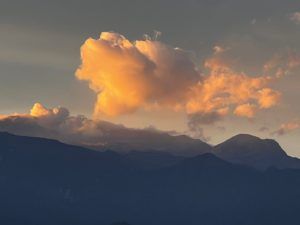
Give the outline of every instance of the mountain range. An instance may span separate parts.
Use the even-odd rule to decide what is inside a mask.
[[[229,139],[215,146],[210,145],[198,139],[195,139],[185,135],[173,135],[167,132],[159,131],[154,128],[142,129],[134,129],[104,121],[100,121],[91,125],[93,128],[86,132],[73,131],[64,133],[63,131],[69,129],[50,129],[44,126],[39,126],[36,120],[20,117],[9,117],[0,121],[0,131],[3,131],[18,135],[47,138],[59,140],[65,143],[99,151],[114,151],[123,154],[131,154],[129,157],[135,158],[138,153],[143,158],[142,152],[149,156],[144,159],[147,161],[154,157],[153,153],[160,154],[165,156],[151,161],[155,164],[160,164],[162,160],[170,160],[169,163],[173,161],[174,156],[183,157],[191,157],[206,153],[211,153],[227,161],[234,163],[238,163],[264,170],[273,166],[279,168],[300,168],[300,160],[296,158],[288,156],[275,140],[267,139],[263,139],[247,134],[240,134]],[[143,162],[144,165],[148,162]],[[152,156],[148,154],[151,152]]]
[[[298,224],[299,220],[298,213],[300,209],[300,169],[278,169],[273,165],[265,170],[259,170],[252,166],[251,161],[242,161],[243,157],[249,154],[250,149],[267,152],[274,156],[276,160],[282,156],[284,160],[294,159],[288,157],[275,141],[269,140],[264,140],[248,135],[239,135],[213,148],[217,155],[210,153],[205,153],[194,156],[175,156],[169,153],[154,151],[141,152],[135,151],[121,154],[113,151],[107,151],[101,152],[42,138],[18,136],[7,133],[0,133],[0,224],[13,225],[21,224],[28,225],[36,224],[51,225],[92,225],[100,224],[107,225],[119,221],[126,221],[130,224],[156,225],[180,225],[184,224],[195,225],[203,224],[210,225],[229,224],[233,225]],[[225,160],[217,156],[235,147],[237,152],[244,151],[239,155]],[[234,156],[233,150],[227,154]]]

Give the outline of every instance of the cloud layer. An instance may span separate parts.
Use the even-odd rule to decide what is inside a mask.
[[[121,152],[126,152],[134,150],[143,151],[153,150],[170,152],[181,155],[197,154],[206,152],[210,150],[210,146],[200,141],[189,138],[185,136],[158,130],[153,127],[149,127],[144,129],[138,129],[128,128],[122,125],[117,125],[106,121],[92,120],[80,115],[76,116],[71,115],[66,108],[60,107],[49,109],[37,102],[32,108],[28,114],[0,115],[0,131],[8,132],[19,135],[42,137],[60,140],[66,143],[84,146],[98,150],[113,150]]]
[[[46,108],[41,103],[35,103],[31,110],[29,114],[22,114],[4,115],[0,116],[0,131],[5,131],[21,135],[35,136],[52,138],[60,140],[67,142],[76,143],[76,139],[79,142],[90,141],[94,136],[99,138],[101,131],[96,129],[96,124],[91,120],[82,115],[76,116],[71,116],[68,109],[62,107],[58,107],[51,109]]]

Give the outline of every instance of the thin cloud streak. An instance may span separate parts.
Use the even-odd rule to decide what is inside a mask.
[[[294,120],[292,121],[291,121],[281,124],[279,128],[271,133],[271,135],[273,135],[282,136],[297,130],[300,129],[300,120]]]

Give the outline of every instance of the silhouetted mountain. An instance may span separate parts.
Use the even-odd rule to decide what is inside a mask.
[[[152,170],[145,170],[138,165],[134,164],[130,157],[112,152],[98,152],[46,139],[15,136],[5,133],[0,133],[0,223],[7,225],[30,225],[34,224],[53,225],[83,225],[110,224],[116,221],[127,221],[131,224],[152,225],[180,225],[184,224],[195,225],[203,224],[208,225],[215,225],[228,224],[234,225],[297,224],[299,220],[298,213],[300,209],[300,170],[284,170],[270,169],[264,172],[255,170],[245,166],[231,164],[211,154],[206,154],[182,160],[170,166]]]
[[[168,152],[174,155],[183,156],[193,156],[209,152],[211,152],[212,147],[206,143],[198,139],[194,139],[185,135],[180,135],[174,136],[167,133],[149,130],[122,130],[118,131],[116,128],[109,136],[105,138],[105,145],[86,145],[86,147],[97,150],[110,149],[117,152],[124,153],[132,151],[143,151],[147,152],[152,151]]]
[[[18,135],[30,136],[47,138],[59,140],[65,143],[81,146],[100,151],[111,150],[122,153],[127,153],[133,150],[142,151],[156,151],[167,152],[182,156],[193,156],[211,151],[211,146],[204,142],[198,139],[194,139],[185,135],[173,135],[153,128],[143,129],[136,129],[130,128],[105,121],[96,121],[87,120],[86,118],[76,117],[78,124],[85,123],[94,128],[89,131],[81,132],[77,130],[67,129],[68,125],[63,129],[59,129],[59,126],[49,127],[40,125],[36,119],[32,118],[16,116],[11,116],[0,120],[0,131],[12,133]],[[74,117],[71,121],[76,124]]]
[[[147,152],[139,151],[132,151],[124,155],[124,160],[132,165],[134,165],[137,167],[147,169],[157,169],[167,167],[175,164],[179,162],[185,158],[180,156],[175,156],[171,154],[166,152],[156,151],[145,151]]]
[[[264,140],[250,135],[238,135],[214,147],[198,139],[194,139],[185,135],[175,135],[152,128],[140,129],[134,129],[104,121],[99,121],[95,122],[84,117],[68,117],[70,123],[66,123],[63,130],[57,124],[53,127],[44,125],[38,122],[34,117],[18,116],[9,116],[0,120],[0,131],[7,131],[19,135],[49,138],[59,140],[65,143],[72,144],[95,150],[102,151],[111,150],[122,154],[126,154],[133,151],[138,152],[145,152],[146,156],[142,154],[136,153],[128,155],[128,159],[132,159],[132,164],[143,166],[146,169],[150,169],[159,168],[170,165],[180,159],[169,155],[164,155],[164,153],[169,153],[173,155],[184,157],[190,157],[206,153],[213,153],[221,158],[231,162],[251,166],[260,169],[265,169],[273,166],[279,168],[300,168],[300,160],[287,155],[275,141],[268,139]],[[84,127],[89,127],[90,130],[82,131],[82,129],[76,129],[69,124],[77,124]],[[159,151],[163,155],[158,155]]]
[[[271,139],[261,139],[257,137],[251,135],[245,134],[239,134],[214,147],[213,152],[219,157],[233,163],[237,163],[254,167],[260,169],[265,169],[270,167],[285,168],[300,168],[300,161],[299,159],[288,156],[276,141]]]
[[[115,223],[110,224],[113,225],[131,225],[125,222],[117,222]]]

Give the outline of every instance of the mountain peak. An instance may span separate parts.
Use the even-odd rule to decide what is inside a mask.
[[[254,147],[263,146],[268,146],[271,148],[279,150],[280,148],[280,152],[286,154],[284,151],[276,141],[272,139],[263,139],[259,137],[253,135],[247,134],[238,134],[219,144],[215,146],[215,149],[218,149],[219,146],[230,145],[237,145],[241,147],[250,147],[248,146]]]
[[[260,169],[265,169],[271,166],[274,166],[280,168],[286,168],[290,161],[290,158],[276,141],[271,139],[262,139],[258,137],[252,135],[246,134],[239,134],[214,147],[214,153],[221,158],[233,163],[238,163],[256,167]]]
[[[225,141],[226,142],[253,142],[262,141],[262,139],[256,136],[248,134],[238,134]]]

